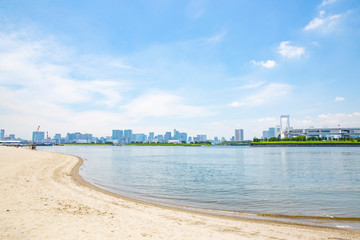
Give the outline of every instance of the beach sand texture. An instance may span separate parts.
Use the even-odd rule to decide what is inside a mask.
[[[0,239],[144,239],[360,239],[360,231],[306,226],[258,220],[234,219],[189,212],[168,208],[155,206],[111,195],[97,190],[76,177],[77,168],[73,169],[81,161],[77,157],[61,154],[43,152],[11,147],[0,147]]]

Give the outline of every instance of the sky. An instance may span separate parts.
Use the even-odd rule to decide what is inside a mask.
[[[234,136],[234,129],[244,128],[245,139],[262,136],[262,131],[279,124],[281,114],[290,114],[290,123],[293,128],[323,127],[360,127],[360,1],[356,0],[245,0],[221,1],[199,0],[178,1],[152,0],[101,0],[56,1],[34,0],[0,0],[0,129],[5,129],[7,135],[12,133],[21,138],[30,139],[32,132],[40,125],[40,131],[48,131],[51,138],[56,132],[64,135],[69,132],[93,133],[97,137],[110,136],[113,129],[132,129],[134,133],[155,132],[155,136],[176,129],[189,135],[207,134],[209,138]]]

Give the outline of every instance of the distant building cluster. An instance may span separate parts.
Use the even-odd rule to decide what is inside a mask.
[[[67,133],[65,140],[65,143],[91,143],[93,141],[93,137],[92,134],[87,133],[83,134],[79,132],[74,132],[76,133]],[[58,135],[62,136],[59,134],[56,135],[60,136]]]
[[[304,135],[307,137],[312,137],[332,139],[345,138],[347,137],[356,138],[360,137],[360,128],[309,128],[305,129],[291,129],[285,130],[285,136],[288,137],[295,137],[300,135]]]
[[[33,132],[32,135],[32,141],[35,142],[44,142],[45,138],[45,132],[41,132],[43,131],[39,132]]]
[[[290,115],[280,115],[280,124],[275,127],[271,127],[267,130],[264,130],[262,137],[264,139],[269,139],[274,137],[279,138],[287,138],[296,137],[300,135],[304,135],[308,138],[312,137],[321,138],[333,139],[344,138],[349,137],[356,138],[360,137],[360,128],[314,128],[313,127],[301,129],[295,129],[290,126]],[[285,125],[283,122],[284,118],[286,120]]]
[[[28,143],[32,142],[40,144],[53,144],[76,143],[109,143],[118,144],[143,143],[175,143],[208,142],[215,144],[226,141],[225,137],[214,137],[214,139],[209,139],[206,134],[201,134],[194,136],[188,136],[188,133],[179,131],[175,129],[171,132],[167,132],[157,135],[153,132],[149,132],[148,134],[142,133],[135,133],[130,129],[121,130],[117,129],[112,130],[112,135],[104,137],[95,137],[90,133],[82,133],[78,132],[72,133],[68,133],[64,136],[57,132],[53,137],[49,137],[48,132],[42,131],[33,131],[31,140],[16,139],[14,134],[5,135],[5,129],[0,129],[0,141],[5,142],[9,142],[12,140],[16,140],[17,142]],[[235,129],[235,136],[233,136],[228,140],[233,141],[244,141],[244,129]]]
[[[5,136],[5,131],[6,130],[2,129],[0,131],[0,140],[4,140]]]
[[[173,132],[165,132],[165,134],[155,135],[154,132],[151,132],[147,135],[143,133],[134,133],[129,129],[127,130],[113,130],[111,140],[115,144],[127,144],[135,142],[162,143],[177,143],[206,142],[210,142],[214,144],[227,140],[223,137],[219,138],[214,136],[214,139],[208,139],[206,134],[202,134],[191,137],[185,132],[180,132],[174,128]],[[235,129],[235,138],[234,136],[229,140],[236,141],[244,141],[244,129]]]
[[[5,135],[5,131],[4,129],[0,129],[0,140],[5,141],[13,141],[20,140],[16,138],[15,135],[16,134],[10,134],[7,136]]]
[[[133,133],[133,131],[129,129],[127,130],[113,130],[112,133],[112,137],[111,139],[114,144],[128,144],[134,142],[138,142],[161,143],[181,143],[191,141],[194,139],[194,141],[198,140],[199,141],[206,141],[206,135],[199,135],[196,137],[192,138],[188,138],[188,134],[184,132],[180,132],[176,129],[175,128],[173,132],[166,132],[165,134],[161,135],[157,135],[156,136],[154,132],[149,132],[149,134],[147,135],[143,133]]]
[[[62,137],[60,133],[55,134],[53,138],[46,136],[45,138],[45,132],[41,131],[34,131],[32,134],[32,141],[36,143],[50,143],[54,144],[73,143],[88,143],[95,142],[98,140],[95,138],[93,138],[92,134],[83,134],[79,132],[71,133],[67,133],[66,137]]]
[[[263,133],[262,138],[265,139],[269,139],[273,137],[277,137],[280,131],[280,127],[278,126],[274,127],[270,127],[268,130],[264,130]]]
[[[208,142],[215,144],[226,141],[228,140],[223,137],[214,137],[214,139],[209,139],[206,134],[201,134],[194,136],[188,136],[188,133],[178,131],[177,129],[157,135],[153,132],[146,133],[135,133],[130,129],[121,130],[117,129],[112,130],[112,135],[104,137],[95,137],[90,133],[79,133],[81,132],[68,133],[64,136],[57,132],[53,137],[49,137],[48,132],[38,130],[33,132],[31,140],[25,140],[20,138],[16,138],[14,133],[6,135],[5,129],[0,129],[0,144],[8,143],[12,144],[19,143],[25,144],[34,142],[40,144],[53,144],[76,143],[104,143],[121,144],[119,145],[134,143],[185,143]],[[360,138],[360,128],[346,128],[342,127],[334,128],[317,128],[311,127],[302,129],[298,128],[295,129],[290,126],[290,115],[280,115],[280,124],[274,127],[270,127],[266,130],[262,131],[262,139],[280,138],[278,139],[296,137],[302,134],[308,138],[315,137],[325,139],[335,139],[351,137],[352,138]],[[228,141],[244,141],[244,129],[239,128],[234,131],[235,134]]]

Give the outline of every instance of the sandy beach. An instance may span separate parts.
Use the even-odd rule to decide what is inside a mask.
[[[36,151],[11,147],[0,147],[0,239],[360,239],[360,231],[291,224],[259,220],[229,218],[209,215],[156,206],[121,197],[99,190],[82,180],[78,173],[78,168],[81,164],[82,160],[74,156]]]

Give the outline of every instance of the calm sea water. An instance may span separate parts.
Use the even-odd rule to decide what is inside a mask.
[[[170,205],[187,206],[196,208],[215,209],[236,212],[298,216],[312,216],[350,218],[360,218],[360,148],[261,148],[239,147],[192,147],[96,146],[39,147],[40,150],[66,153],[82,157],[85,161],[80,170],[80,175],[90,182],[103,188],[119,194],[142,200]]]

